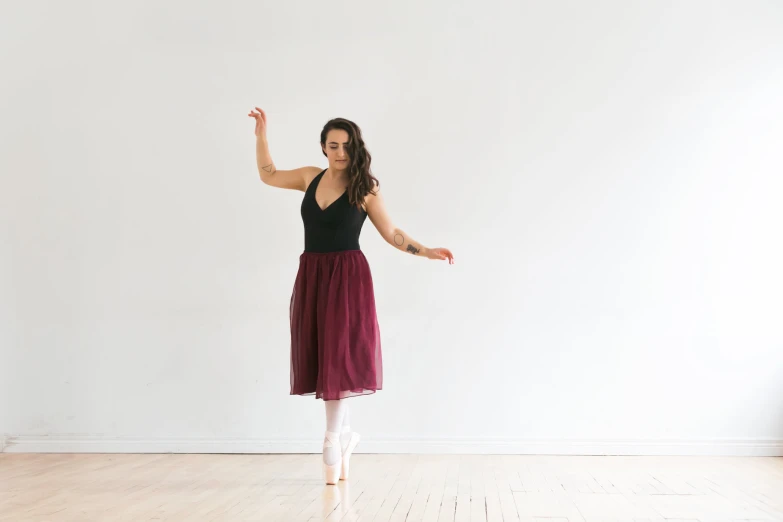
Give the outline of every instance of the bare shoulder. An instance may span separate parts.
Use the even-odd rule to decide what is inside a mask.
[[[277,170],[261,178],[268,185],[279,188],[303,191],[304,192],[313,180],[323,169],[315,166],[307,166],[289,170]]]
[[[316,166],[310,166],[301,168],[303,169],[302,175],[304,180],[304,190],[306,190],[312,182],[324,169],[320,167]]]
[[[363,206],[364,210],[367,211],[382,202],[382,197],[379,184],[376,180],[373,184],[372,191],[365,195]]]

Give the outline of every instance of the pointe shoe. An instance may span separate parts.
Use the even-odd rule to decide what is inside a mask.
[[[332,465],[328,465],[324,460],[323,465],[323,473],[326,484],[331,485],[336,485],[341,474],[342,463],[342,459],[338,458],[336,463]],[[339,433],[326,431],[324,444],[324,448],[339,447],[340,445]]]
[[[353,451],[359,442],[361,438],[360,434],[355,432],[350,432],[350,438],[348,444],[342,452],[342,463],[340,477],[341,480],[347,480],[349,477],[350,458]]]

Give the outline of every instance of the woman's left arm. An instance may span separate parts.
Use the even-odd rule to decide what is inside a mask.
[[[368,194],[365,199],[365,207],[369,218],[385,241],[399,250],[414,255],[437,260],[448,260],[450,265],[454,263],[454,256],[447,248],[428,248],[414,240],[406,233],[394,225],[386,210],[380,190],[376,185],[376,194]]]

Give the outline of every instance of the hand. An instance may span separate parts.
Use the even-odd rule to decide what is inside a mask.
[[[255,129],[255,133],[256,137],[265,136],[267,127],[266,122],[266,113],[261,109],[255,106],[255,111],[251,111],[247,116],[255,118],[256,122]]]
[[[425,249],[425,256],[430,259],[439,260],[448,260],[450,264],[454,264],[454,257],[450,250],[443,248],[435,248],[431,249]]]

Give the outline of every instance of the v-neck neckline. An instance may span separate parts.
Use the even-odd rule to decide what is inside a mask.
[[[317,199],[317,191],[319,186],[322,179],[325,174],[326,170],[325,170],[318,176],[318,181],[313,191],[313,200],[317,208],[322,212],[326,211],[346,195],[348,190],[347,188],[343,191],[341,195],[326,206],[322,208]]]

